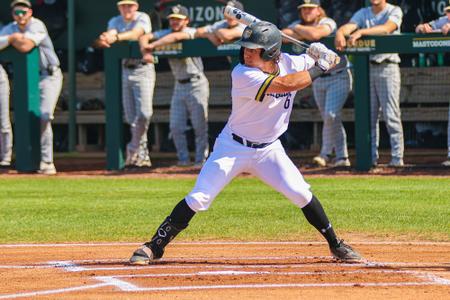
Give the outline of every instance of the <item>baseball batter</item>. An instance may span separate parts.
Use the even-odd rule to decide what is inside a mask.
[[[186,135],[188,116],[190,120],[195,133],[195,159],[194,163],[199,166],[203,164],[209,152],[208,145],[208,113],[209,83],[203,71],[203,65],[201,57],[189,57],[185,58],[170,58],[168,61],[175,80],[174,92],[172,96],[170,110],[170,129],[177,153],[178,159],[178,165],[183,166],[191,165]],[[170,9],[170,13],[168,16],[170,28],[158,31],[144,35],[140,40],[141,51],[145,60],[149,59],[153,50],[157,47],[188,39],[192,39],[195,37],[196,29],[188,26],[189,22],[188,10],[185,6],[177,5]],[[157,41],[149,43],[152,39]]]
[[[442,31],[442,34],[447,35],[450,31],[450,0],[448,0],[448,6],[444,8],[446,15],[439,18],[428,23],[421,24],[416,27],[416,33],[430,33],[438,31]],[[449,107],[448,128],[448,138],[447,136],[448,144],[448,159],[441,164],[446,167],[450,167],[450,109]]]
[[[21,52],[27,52],[35,47],[39,47],[40,57],[40,80],[39,84],[40,96],[41,139],[41,159],[39,173],[50,175],[56,174],[56,170],[53,161],[53,134],[51,124],[53,117],[55,107],[61,92],[63,79],[59,60],[56,54],[51,40],[48,34],[45,24],[32,16],[31,3],[27,0],[15,0],[11,2],[12,15],[15,21],[3,27],[0,33],[0,39],[7,42],[6,46],[11,45]]]
[[[152,166],[148,149],[147,132],[153,112],[152,103],[156,76],[152,56],[146,62],[141,59],[124,59],[122,62],[122,102],[125,120],[130,125],[131,135],[131,139],[126,148],[126,157],[125,166],[148,167]],[[120,0],[117,4],[120,15],[109,20],[107,31],[101,34],[94,44],[98,47],[107,48],[116,42],[123,41],[137,40],[143,35],[151,32],[151,25],[150,18],[147,14],[138,11],[139,5],[137,0]]]
[[[12,130],[11,126],[9,108],[10,94],[10,90],[8,77],[2,65],[0,65],[0,166],[5,168],[10,167],[11,163],[12,149]],[[0,49],[2,48],[0,45]]]
[[[391,150],[391,160],[388,165],[394,167],[399,167],[403,166],[404,144],[403,131],[401,119],[400,102],[400,96],[401,80],[399,64],[400,58],[398,54],[394,53],[387,54],[376,54],[370,56],[370,82],[372,157],[372,163],[375,167],[378,161],[379,129],[379,118],[380,110],[382,111],[390,138]],[[335,45],[337,50],[342,51],[347,45],[354,46],[357,40],[366,35],[399,34],[402,21],[403,14],[400,7],[389,4],[384,0],[371,0],[371,6],[361,9],[354,14],[349,22],[338,29],[335,39]],[[349,36],[348,41],[345,36]]]
[[[341,117],[343,107],[351,89],[351,75],[348,65],[348,61],[346,56],[342,55],[340,64],[330,72],[324,74],[319,78],[313,82],[313,90],[314,98],[320,111],[323,120],[322,141],[322,145],[320,155],[314,157],[313,162],[320,166],[330,165],[336,167],[347,167],[351,165],[348,157],[348,153],[345,128],[344,128]],[[320,0],[303,0],[298,7],[300,20],[288,25],[290,26],[282,31],[291,36],[300,40],[316,41],[329,35],[335,32],[337,28],[335,21],[327,17],[325,12],[320,6]],[[333,162],[329,160],[333,154],[333,149],[336,157]]]
[[[281,33],[275,25],[267,22],[256,22],[246,27],[239,43],[241,45],[240,62],[232,71],[232,112],[226,125],[216,140],[213,151],[201,170],[194,188],[174,209],[157,230],[152,239],[134,252],[130,260],[132,264],[146,264],[163,256],[165,246],[181,231],[187,227],[189,222],[197,212],[206,211],[221,190],[235,177],[244,171],[253,174],[281,193],[302,210],[307,219],[328,241],[332,253],[338,260],[351,261],[360,260],[361,256],[337,237],[319,201],[311,192],[309,184],[305,181],[297,168],[286,154],[279,138],[287,129],[296,91],[304,88],[311,84],[313,80],[332,68],[337,55],[321,44],[312,44],[308,51],[309,55],[292,56],[281,52]]]

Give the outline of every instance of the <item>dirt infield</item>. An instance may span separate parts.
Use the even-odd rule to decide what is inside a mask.
[[[138,245],[129,243],[97,244],[15,245],[0,245],[0,299],[31,297],[67,299],[181,299],[298,299],[303,298],[316,299],[321,298],[386,299],[448,299],[450,292],[450,243],[352,242],[368,261],[352,264],[337,263],[330,257],[325,243],[297,242],[271,242],[235,243],[231,242],[179,243],[170,244],[163,260],[148,266],[131,266],[127,264],[128,257]]]

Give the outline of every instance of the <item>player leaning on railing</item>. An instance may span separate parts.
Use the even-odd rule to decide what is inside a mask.
[[[441,32],[445,35],[449,34],[450,30],[450,0],[449,0],[448,5],[445,9],[445,16],[440,17],[440,18],[427,23],[421,24],[416,27],[416,33],[424,33]],[[446,167],[450,167],[450,109],[449,107],[448,126],[448,156],[447,160],[441,164]]]
[[[131,264],[146,264],[163,256],[165,247],[180,232],[187,227],[190,221],[197,212],[207,210],[220,191],[235,177],[244,172],[255,175],[281,193],[302,210],[306,218],[327,240],[332,254],[336,259],[348,262],[362,260],[360,255],[336,236],[333,228],[319,201],[310,190],[310,186],[287,155],[279,139],[282,134],[287,130],[296,92],[310,86],[312,81],[334,67],[338,56],[320,43],[312,44],[305,55],[296,56],[281,53],[282,36],[276,25],[266,22],[256,22],[246,27],[241,38],[240,62],[232,71],[232,112],[226,125],[216,140],[213,151],[202,168],[194,188],[174,209],[156,231],[152,239],[134,252],[130,260]]]

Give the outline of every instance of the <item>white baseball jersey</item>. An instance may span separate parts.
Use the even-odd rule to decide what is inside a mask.
[[[393,22],[397,25],[397,29],[391,34],[399,34],[402,21],[403,15],[402,11],[400,7],[389,4],[387,4],[384,10],[379,13],[375,15],[374,14],[371,6],[364,8],[359,10],[354,14],[349,22],[356,24],[360,28],[368,28],[385,24],[388,20]],[[380,63],[387,60],[391,62],[399,63],[400,59],[399,55],[394,53],[390,53],[388,54],[376,54],[370,56],[370,60]]]
[[[32,40],[39,49],[40,53],[40,70],[48,70],[49,67],[59,67],[60,63],[58,57],[55,52],[53,45],[44,23],[38,19],[32,17],[26,26],[24,32],[25,38]],[[10,35],[17,32],[21,32],[16,22],[12,22],[2,28],[0,32],[0,36]]]
[[[276,74],[268,74],[258,69],[239,64],[232,70],[232,112],[227,124],[232,132],[252,142],[264,143],[273,142],[287,130],[294,99],[296,92],[292,92],[273,94],[265,93],[276,76],[281,76],[300,71],[305,71],[312,67],[315,62],[311,57],[307,55],[293,56],[288,54],[282,53],[279,64],[279,72]]]
[[[432,28],[432,29],[437,30],[442,29],[442,27],[448,23],[450,23],[450,19],[446,16],[443,16],[439,18],[430,22],[429,23]]]

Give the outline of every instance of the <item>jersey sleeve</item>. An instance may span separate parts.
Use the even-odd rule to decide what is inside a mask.
[[[445,16],[438,19],[434,20],[430,22],[429,23],[433,30],[438,30],[442,29],[442,28],[445,24],[450,23],[450,20]]]
[[[154,37],[154,39],[159,39],[171,33],[173,31],[170,29],[162,29],[164,30],[159,30],[152,33]]]
[[[118,25],[117,22],[118,18],[116,17],[111,18],[108,22],[107,28],[108,32],[110,30],[115,30],[113,29],[117,30],[118,29]]]
[[[298,21],[295,21],[289,24],[287,28],[294,30],[292,29],[294,29],[296,25],[300,24],[300,20],[296,20]]]
[[[332,33],[336,31],[337,30],[337,26],[335,21],[333,19],[329,18],[324,18],[319,21],[318,25],[325,25],[329,27]]]
[[[364,8],[363,8],[359,10],[352,16],[352,17],[349,22],[349,23],[353,23],[357,25],[359,29],[360,28],[365,28],[365,21],[366,21]]]
[[[205,31],[209,33],[213,33],[220,29],[229,27],[228,26],[226,20],[223,20],[216,22],[212,24],[208,25],[205,26]]]
[[[397,29],[400,29],[401,23],[402,25],[403,13],[400,7],[396,6],[391,10],[391,11],[389,14],[388,20],[391,21],[397,25]]]
[[[232,76],[233,96],[253,99],[257,101],[262,102],[267,90],[272,82],[277,76],[272,74],[267,74],[258,69],[254,68],[250,68],[242,65],[238,65],[233,69]]]
[[[150,17],[145,13],[141,13],[137,19],[136,24],[134,28],[141,28],[143,29],[145,34],[150,33],[151,31],[151,24]]]
[[[196,29],[192,27],[187,27],[182,31],[188,34],[189,35],[189,39],[194,39],[196,31]]]
[[[31,26],[25,31],[24,36],[26,38],[33,41],[36,46],[39,46],[44,39],[49,35],[45,26],[41,21],[36,21],[38,22],[33,22]]]
[[[296,55],[292,55],[284,54],[283,60],[284,59],[285,59],[289,62],[290,66],[291,69],[297,72],[309,70],[311,68],[315,65],[315,60],[310,56],[306,54]]]

